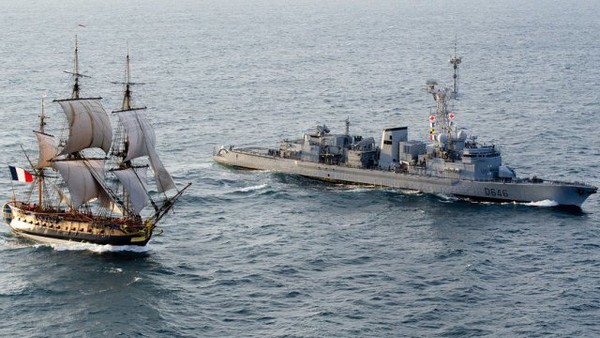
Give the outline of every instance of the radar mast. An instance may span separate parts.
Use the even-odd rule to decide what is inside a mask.
[[[454,72],[453,77],[453,88],[452,93],[455,98],[458,94],[458,88],[459,70],[458,65],[462,63],[462,59],[461,57],[457,57],[456,48],[457,50],[456,44],[456,40],[455,42],[454,51],[454,55],[449,61],[449,63],[453,65]]]

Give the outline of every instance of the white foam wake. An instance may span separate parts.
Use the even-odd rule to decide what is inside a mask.
[[[126,245],[122,246],[104,245],[90,243],[68,242],[66,243],[58,243],[38,244],[34,245],[37,247],[44,246],[48,246],[57,251],[88,251],[96,253],[117,252],[133,252],[140,253],[147,252],[151,249],[147,246],[140,246]]]
[[[554,207],[559,205],[559,203],[555,201],[551,200],[541,200],[543,201],[538,201],[526,203],[524,203],[522,204],[526,206],[545,207]]]
[[[269,185],[265,184],[261,184],[261,185],[252,186],[248,187],[244,187],[237,190],[235,191],[242,192],[249,192],[263,189],[267,187]]]

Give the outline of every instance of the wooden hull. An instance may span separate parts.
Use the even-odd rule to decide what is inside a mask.
[[[77,242],[119,246],[128,245],[143,246],[147,244],[152,235],[154,226],[150,225],[126,223],[116,218],[111,219],[107,218],[100,221],[76,217],[67,213],[57,211],[37,210],[25,204],[18,202],[8,202],[3,207],[3,219],[15,233],[34,240],[47,243],[70,242]]]

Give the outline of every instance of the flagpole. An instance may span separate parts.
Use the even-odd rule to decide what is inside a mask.
[[[40,174],[34,165],[24,148],[22,144],[19,144],[28,162],[32,169],[35,174],[35,180],[37,180],[38,186],[38,205],[41,206],[42,194],[42,183],[41,179]],[[31,189],[30,192],[29,200],[30,202],[33,194],[33,189]]]
[[[12,197],[12,201],[15,202],[16,200],[16,196],[14,188],[14,185],[12,177],[11,177],[10,181],[11,185]],[[10,167],[9,168],[10,170]]]

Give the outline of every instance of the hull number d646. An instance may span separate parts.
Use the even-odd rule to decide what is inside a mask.
[[[485,188],[484,187],[484,191],[486,196],[495,197],[507,197],[509,196],[507,190],[505,189]]]

